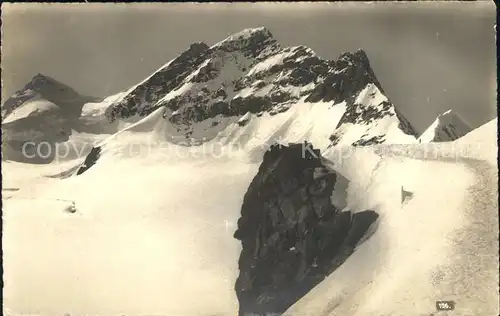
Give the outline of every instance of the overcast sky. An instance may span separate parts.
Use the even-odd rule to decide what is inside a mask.
[[[2,9],[2,101],[22,87],[37,73],[43,73],[71,86],[80,93],[102,97],[116,93],[137,83],[184,50],[194,41],[202,41],[211,45],[244,28],[266,26],[283,45],[305,45],[324,58],[336,59],[341,52],[363,48],[367,53],[375,73],[391,100],[420,132],[439,114],[449,109],[455,110],[475,128],[496,116],[496,90],[495,7],[492,1],[481,2],[417,3],[269,3],[169,4],[165,3],[143,4],[3,4]]]

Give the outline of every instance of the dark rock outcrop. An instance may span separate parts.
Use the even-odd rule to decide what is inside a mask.
[[[322,83],[318,84],[306,100],[308,102],[330,101],[337,102],[347,101],[355,96],[369,83],[374,83],[382,93],[383,90],[374,73],[370,65],[369,60],[365,52],[361,49],[353,53],[344,53],[340,55],[338,59],[334,64],[333,70],[327,75]]]
[[[352,146],[365,146],[379,144],[384,142],[384,136],[375,136],[368,139],[362,139],[357,141],[352,144]]]
[[[176,58],[166,65],[147,80],[147,84],[140,84],[124,98],[107,109],[105,115],[111,123],[117,118],[125,118],[137,115],[143,116],[152,112],[156,109],[154,106],[159,99],[175,88],[204,61],[209,52],[209,48],[207,44],[201,42],[194,43],[185,51]],[[211,69],[206,72],[210,75]]]
[[[100,157],[101,151],[101,147],[93,147],[90,152],[86,157],[85,161],[84,162],[77,171],[75,175],[79,175],[85,172],[91,167],[95,164]]]
[[[353,214],[349,211],[342,211],[330,202],[336,181],[337,175],[324,167],[320,159],[320,152],[312,148],[311,144],[291,144],[287,147],[275,145],[266,153],[257,174],[251,183],[245,195],[237,230],[234,235],[242,244],[242,250],[239,260],[240,273],[235,286],[240,306],[239,315],[250,315],[281,314],[341,264],[352,252],[368,228],[379,217],[375,212],[369,211]]]

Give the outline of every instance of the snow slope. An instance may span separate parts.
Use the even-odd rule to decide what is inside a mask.
[[[233,227],[226,227],[226,222],[235,224],[243,195],[257,167],[247,163],[197,159],[182,150],[186,148],[175,146],[141,159],[103,159],[102,163],[81,176],[65,179],[32,179],[29,185],[15,192],[13,197],[4,202],[4,218],[6,225],[4,231],[4,305],[17,314],[55,315],[61,313],[102,315],[133,314],[191,315],[234,315],[238,308],[233,288],[236,275],[236,264],[239,252],[238,242],[232,238]],[[19,177],[28,176],[23,165],[4,164],[4,170]],[[74,215],[63,212],[69,202],[54,201],[49,198],[75,201],[78,211]],[[12,187],[20,184],[13,180],[3,185]],[[181,162],[174,152],[186,156]],[[204,199],[193,198],[193,194],[206,196]],[[43,287],[44,295],[36,295]],[[37,197],[26,201],[24,197]],[[33,266],[33,257],[38,258]]]
[[[304,97],[296,102],[295,106],[284,112],[272,114],[266,112],[254,114],[248,112],[240,117],[225,117],[221,115],[192,125],[192,131],[190,139],[178,133],[175,126],[163,117],[169,113],[168,109],[159,108],[139,121],[123,129],[109,138],[114,140],[109,142],[111,146],[123,148],[141,144],[144,146],[166,141],[181,145],[202,145],[205,149],[224,145],[224,152],[229,153],[238,149],[246,149],[255,159],[260,160],[263,153],[271,144],[276,142],[285,144],[296,142],[301,142],[306,139],[322,151],[334,149],[331,145],[331,134],[335,131],[335,127],[346,112],[347,103],[315,102],[306,102]],[[338,147],[348,146],[352,143],[368,140],[379,135],[387,136],[392,142],[409,143],[416,143],[415,137],[406,134],[397,127],[399,120],[394,116],[388,115],[381,119],[364,123],[352,124],[344,129],[348,133]],[[129,135],[132,130],[137,136],[127,136],[137,139],[130,144],[130,138],[123,138],[117,136],[124,133]],[[221,123],[214,127],[213,122]],[[111,145],[114,141],[118,145]],[[385,98],[382,94],[378,97]]]
[[[124,314],[201,315],[234,315],[238,307],[233,289],[240,246],[232,236],[245,191],[260,163],[255,152],[257,144],[236,150],[226,144],[224,152],[204,151],[202,146],[186,147],[158,141],[140,156],[119,150],[118,144],[133,144],[141,132],[140,123],[135,132],[124,132],[115,137],[121,140],[90,169],[80,176],[61,180],[49,176],[71,168],[76,160],[42,166],[3,162],[4,188],[8,195],[4,202],[4,306],[14,315],[24,314],[51,315],[63,313],[111,315]],[[325,155],[333,167],[349,179],[347,205],[354,210],[374,209],[381,215],[376,232],[337,270],[289,310],[294,315],[429,315],[437,299],[457,301],[457,315],[493,315],[497,313],[498,299],[496,294],[497,235],[496,169],[475,160],[478,148],[469,148],[466,158],[456,160],[452,155],[456,148],[444,152],[439,146],[430,151],[426,144],[342,148],[342,153],[331,151]],[[493,149],[495,121],[467,135],[472,140],[481,139]],[[401,206],[400,195],[401,186],[415,194],[411,200]],[[64,211],[74,202],[78,211],[73,214]]]
[[[119,132],[112,135],[95,145],[100,147],[102,156],[112,156],[118,153],[126,153],[124,157],[132,156],[136,157],[147,155],[150,151],[159,146],[174,148],[170,145],[176,144],[180,146],[195,146],[185,149],[189,152],[202,152],[206,154],[225,155],[229,157],[241,157],[243,152],[248,153],[243,155],[244,159],[257,163],[261,161],[263,153],[275,142],[286,144],[296,142],[302,142],[305,138],[322,150],[326,150],[330,143],[328,139],[332,129],[345,109],[345,104],[338,104],[332,105],[325,102],[310,103],[303,101],[289,111],[273,115],[266,113],[256,115],[249,112],[237,121],[233,119],[227,123],[225,128],[219,131],[213,129],[209,130],[210,124],[200,124],[193,131],[193,136],[204,137],[200,142],[195,139],[189,139],[176,135],[171,124],[162,118],[167,110],[163,108],[159,108],[139,121],[126,127]]]
[[[34,97],[34,98],[28,101],[21,107],[15,109],[8,115],[3,119],[2,124],[4,124],[18,120],[24,118],[35,115],[40,115],[47,112],[54,112],[54,113],[59,111],[59,107],[53,103],[49,101],[42,99],[38,97]]]
[[[356,210],[373,209],[381,215],[377,231],[337,270],[290,309],[285,315],[428,315],[435,312],[435,300],[452,300],[456,302],[456,308],[452,315],[498,315],[498,196],[496,159],[492,159],[492,148],[496,154],[496,119],[459,141],[440,145],[397,145],[356,148],[351,151],[347,158],[330,157],[349,179],[353,185],[348,188],[348,207]],[[409,202],[401,203],[401,187],[415,194]],[[470,147],[479,139],[483,145],[478,147]]]
[[[496,118],[491,121],[481,126],[454,142],[459,149],[466,155],[480,160],[485,160],[492,165],[497,165],[498,148],[497,144],[492,141],[492,138],[497,137],[498,129],[498,119]]]
[[[422,134],[419,138],[419,142],[424,143],[433,142],[452,141],[458,139],[466,134],[471,131],[471,127],[457,114],[449,110],[439,115],[436,119]]]

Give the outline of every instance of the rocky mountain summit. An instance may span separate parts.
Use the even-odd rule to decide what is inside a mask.
[[[309,143],[286,146],[273,146],[265,155],[257,175],[252,181],[244,197],[238,228],[234,235],[242,244],[242,251],[238,262],[240,273],[235,286],[240,306],[239,315],[280,315],[345,261],[371,225],[377,220],[378,214],[372,211],[367,211],[354,214],[332,203],[331,198],[337,179],[337,174],[322,164],[319,150],[315,150]]]
[[[268,29],[261,27],[241,31],[210,47],[202,42],[194,43],[185,51],[140,83],[123,94],[108,107],[105,114],[110,122],[135,116],[144,117],[160,107],[166,107],[164,118],[174,126],[178,135],[201,138],[204,132],[196,133],[204,121],[211,120],[209,128],[221,124],[231,124],[223,118],[239,118],[250,113],[260,116],[264,114],[273,115],[284,112],[303,103],[327,103],[346,107],[342,118],[338,124],[333,123],[331,128],[333,144],[351,145],[358,141],[362,143],[401,142],[386,135],[395,123],[401,134],[415,140],[415,133],[409,122],[403,117],[383,94],[383,89],[374,74],[366,54],[362,49],[352,53],[343,53],[336,61],[323,59],[305,46],[284,47],[275,40]],[[351,141],[342,142],[343,135],[347,133],[351,124],[358,126],[362,132]],[[359,98],[361,93],[368,96]]]

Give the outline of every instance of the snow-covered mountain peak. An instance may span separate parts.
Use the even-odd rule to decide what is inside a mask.
[[[448,116],[452,114],[454,112],[450,109],[446,111],[439,115],[439,117]]]
[[[353,53],[349,52],[342,52],[339,57],[337,61],[343,61],[353,63],[362,64],[366,66],[369,66],[369,61],[368,57],[366,53],[363,49],[360,48]]]
[[[86,102],[96,102],[100,100],[97,98],[81,95],[72,88],[51,77],[38,73],[21,89],[14,93],[10,98],[6,100],[2,106],[2,119],[4,119],[17,109],[30,100],[46,100],[60,107],[62,111],[66,111],[73,116],[79,115],[81,109]]]
[[[248,28],[241,31],[233,34],[229,36],[223,40],[217,43],[210,48],[215,49],[225,49],[229,51],[235,49],[241,49],[245,47],[250,45],[254,45],[260,42],[270,42],[275,41],[271,32],[267,28],[263,27],[259,27],[255,28]]]
[[[32,78],[24,87],[12,95],[2,106],[2,141],[6,144],[7,152],[3,152],[3,158],[39,163],[48,163],[54,158],[53,151],[39,155],[30,160],[23,152],[23,146],[29,142],[44,142],[53,143],[66,141],[71,134],[72,129],[78,124],[83,106],[87,103],[100,101],[100,99],[82,95],[70,87],[53,78],[39,73]]]
[[[407,144],[416,142],[416,133],[411,125],[382,92],[375,83],[368,83],[365,88],[355,95],[357,97],[348,100],[345,112],[336,127],[335,132],[330,136],[331,146],[340,145],[367,145],[387,142]]]
[[[65,93],[78,94],[75,90],[69,86],[51,77],[40,73],[37,73],[23,88],[15,93],[12,97],[22,95],[29,90],[37,92],[41,94],[55,93],[59,93],[63,94]],[[96,100],[99,98],[91,98]]]
[[[381,142],[392,141],[386,135],[390,124],[377,122],[386,117],[393,117],[392,121],[398,130],[416,141],[413,130],[408,122],[403,118],[389,101],[374,74],[366,53],[360,49],[352,53],[342,53],[337,60],[324,59],[315,54],[313,50],[304,46],[282,47],[274,38],[268,29],[260,27],[241,31],[230,36],[211,47],[201,42],[194,43],[184,52],[137,85],[130,89],[107,108],[106,115],[109,121],[136,117],[140,119],[160,107],[166,107],[163,116],[168,122],[168,137],[204,139],[213,137],[248,113],[261,117],[265,112],[271,116],[286,112],[293,107],[298,107],[302,103],[311,104],[328,103],[333,106],[343,104],[345,111],[337,109],[326,134],[332,136],[341,125],[347,123],[362,125],[372,141]],[[376,134],[369,131],[373,124],[378,124]],[[360,139],[357,138],[341,144],[351,145]]]
[[[68,87],[67,86],[58,81],[51,77],[39,73],[35,75],[27,85],[35,87],[46,84],[59,85],[64,87]]]
[[[231,35],[209,48],[214,52],[221,52],[232,53],[236,52],[241,54],[247,58],[258,59],[262,59],[273,53],[280,49],[280,45],[273,37],[272,33],[267,29],[263,27],[256,28],[251,28],[245,29],[237,33]]]
[[[225,43],[235,41],[242,41],[247,40],[253,37],[258,37],[261,39],[265,40],[273,37],[272,33],[267,28],[263,27],[257,27],[253,28],[247,28],[240,31],[229,36],[223,40],[214,45],[213,47],[219,46]]]
[[[447,111],[439,115],[436,119],[422,134],[419,138],[419,142],[423,143],[434,142],[439,142],[452,141],[457,139],[463,136],[471,131],[472,129],[464,120],[459,114],[451,110],[447,110]]]
[[[66,85],[48,76],[38,73],[21,89],[14,93],[11,98],[6,101],[3,106],[6,110],[12,106],[12,101],[18,101],[25,98],[34,96],[37,93],[42,93],[49,89],[61,91],[61,92],[68,91],[74,91],[73,89]]]

